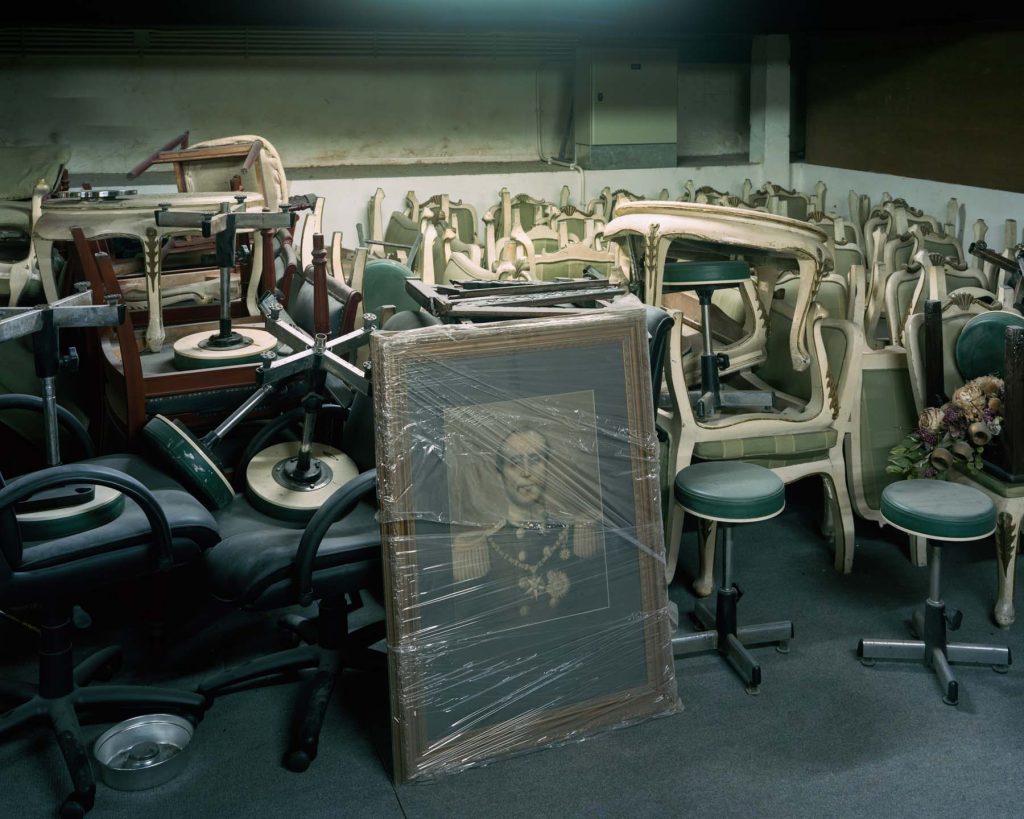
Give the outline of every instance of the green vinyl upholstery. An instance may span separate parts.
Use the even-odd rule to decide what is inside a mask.
[[[675,478],[675,498],[687,511],[710,520],[733,521],[760,520],[780,514],[785,504],[784,482],[768,469],[757,465],[733,461],[692,464],[680,471]]]
[[[713,261],[709,262],[684,262],[666,263],[663,282],[667,285],[685,285],[690,287],[705,286],[736,286],[748,281],[751,275],[750,268],[746,262],[738,261]]]
[[[1005,352],[1005,332],[1008,327],[1024,327],[1024,318],[1008,311],[995,311],[974,316],[964,326],[955,343],[956,364],[965,381],[986,375],[1003,376]]]
[[[994,506],[990,499],[980,491],[968,486],[941,481],[921,479],[895,482],[886,487],[882,492],[881,513],[885,520],[901,529],[917,535],[944,540],[975,540],[985,537],[995,529],[996,515]]]
[[[838,440],[838,430],[829,429],[780,435],[762,436],[722,440],[702,441],[695,445],[693,454],[695,458],[706,461],[753,461],[762,466],[780,466],[817,460],[825,456]]]

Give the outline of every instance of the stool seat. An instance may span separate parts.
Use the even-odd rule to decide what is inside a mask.
[[[686,262],[666,263],[664,269],[663,283],[679,286],[684,285],[690,287],[734,287],[751,279],[750,265],[742,261],[710,261],[708,262]]]
[[[995,530],[996,515],[993,503],[985,494],[971,487],[938,480],[918,479],[897,482],[889,485],[883,490],[880,511],[885,520],[900,529],[915,535],[947,541],[967,541],[981,539]]]
[[[680,471],[675,477],[675,498],[686,511],[706,519],[724,522],[751,522],[773,517],[783,510],[785,503],[784,483],[774,472],[761,466],[737,461],[694,463]]]

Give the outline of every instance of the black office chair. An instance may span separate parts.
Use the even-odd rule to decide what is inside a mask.
[[[215,522],[203,506],[172,481],[132,455],[113,455],[47,468],[14,479],[0,490],[0,607],[38,606],[41,615],[38,685],[0,682],[0,704],[15,706],[0,716],[0,740],[30,723],[48,722],[63,755],[74,788],[61,807],[61,817],[83,816],[94,804],[95,786],[79,723],[79,715],[104,720],[115,714],[125,716],[156,711],[173,711],[199,719],[206,701],[195,693],[158,687],[96,683],[116,670],[121,651],[116,645],[102,650],[75,666],[72,660],[72,607],[82,596],[103,586],[169,570],[198,559],[203,551],[219,539]],[[53,488],[85,484],[114,488],[125,495],[123,511],[113,519],[90,528],[32,542],[23,539],[14,504]],[[85,443],[89,439],[80,428],[74,436]],[[73,418],[61,416],[64,424],[78,424]]]
[[[385,655],[369,648],[384,637],[383,621],[349,632],[348,615],[362,606],[361,592],[382,588],[380,530],[372,497],[376,488],[371,399],[358,395],[346,411],[334,406],[333,413],[347,415],[339,448],[353,459],[361,473],[335,492],[305,525],[272,518],[251,506],[240,493],[232,504],[216,513],[223,540],[206,554],[209,585],[215,597],[247,609],[266,610],[318,601],[318,613],[312,617],[284,616],[279,623],[300,638],[303,645],[259,658],[207,678],[197,689],[211,706],[218,696],[263,684],[296,678],[298,670],[314,670],[295,709],[292,736],[283,762],[290,771],[303,772],[317,755],[319,735],[336,679],[344,668],[383,668]],[[246,460],[301,418],[303,410],[299,408],[268,425],[250,445],[237,472],[244,475]]]

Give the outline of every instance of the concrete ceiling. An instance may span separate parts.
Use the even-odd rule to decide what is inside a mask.
[[[344,28],[350,30],[401,30],[466,31],[501,30],[591,33],[596,35],[614,33],[658,34],[664,36],[710,33],[786,33],[854,30],[875,31],[900,27],[927,28],[944,27],[995,29],[1024,25],[1024,10],[1013,9],[1021,3],[985,4],[988,8],[975,10],[959,5],[951,10],[940,4],[895,3],[879,6],[804,0],[288,0],[218,0],[214,2],[152,2],[57,3],[58,14],[52,3],[23,4],[14,17],[25,26],[242,26],[293,28]],[[5,12],[5,25],[17,23]]]

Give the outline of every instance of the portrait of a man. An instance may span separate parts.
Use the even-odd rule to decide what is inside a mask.
[[[578,502],[593,490],[582,463],[587,459],[581,455],[574,468],[571,440],[560,447],[553,446],[554,434],[544,428],[557,426],[517,414],[514,424],[491,423],[490,428],[500,430],[489,436],[492,452],[479,452],[478,461],[486,461],[492,477],[464,481],[452,491],[471,495],[464,507],[487,521],[452,539],[453,580],[460,588],[458,609],[467,616],[485,618],[492,630],[523,626],[597,610],[608,606],[608,581],[600,522],[592,514],[567,512],[565,498],[574,498],[583,510],[588,504]],[[474,500],[471,496],[489,492],[490,498]],[[477,510],[492,509],[488,516]]]

